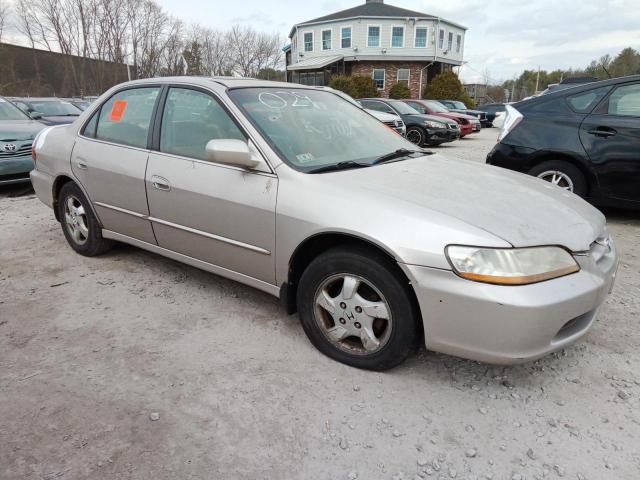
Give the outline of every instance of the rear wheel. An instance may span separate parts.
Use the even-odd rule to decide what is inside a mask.
[[[407,128],[406,138],[413,143],[419,146],[423,146],[426,141],[426,134],[425,130],[420,127],[412,126]]]
[[[305,332],[312,343],[324,354],[338,361],[354,367],[375,370],[385,370],[402,363],[413,350],[419,337],[417,325],[418,315],[406,281],[389,260],[377,252],[355,248],[350,249],[336,248],[324,253],[311,262],[301,277],[297,297],[298,309]]]
[[[100,226],[88,202],[81,189],[74,182],[67,182],[61,189],[58,198],[58,212],[64,234],[70,246],[78,253],[85,256],[95,256],[106,252],[113,246],[113,242],[102,237]]]
[[[562,160],[546,161],[536,166],[529,171],[529,174],[551,183],[576,194],[583,197],[587,194],[587,183],[585,177],[579,169],[570,163]]]

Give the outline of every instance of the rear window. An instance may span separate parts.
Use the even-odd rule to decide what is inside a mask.
[[[610,87],[602,87],[568,96],[567,101],[572,110],[578,113],[590,113],[593,109],[606,94],[609,91]]]

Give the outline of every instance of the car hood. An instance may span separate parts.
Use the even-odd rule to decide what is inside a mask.
[[[61,116],[48,115],[40,117],[39,121],[48,125],[60,125],[73,123],[79,116]]]
[[[45,127],[40,123],[32,120],[24,119],[26,120],[4,120],[0,121],[0,141],[6,141],[29,140],[33,139],[38,132]]]
[[[407,123],[414,123],[422,124],[428,120],[446,124],[451,123],[455,124],[457,122],[445,118],[434,115],[426,114],[407,114],[402,116],[403,120]]]
[[[400,209],[406,201],[425,209],[423,220],[433,211],[452,217],[497,236],[515,247],[523,247],[541,245],[560,245],[575,252],[588,250],[593,242],[605,230],[605,218],[600,212],[581,198],[558,187],[530,176],[475,162],[449,159],[440,155],[432,155],[366,168],[330,173],[333,186],[353,193],[356,188],[367,192],[365,198],[372,199],[372,193],[387,205],[397,199]],[[446,239],[454,244],[456,239]]]

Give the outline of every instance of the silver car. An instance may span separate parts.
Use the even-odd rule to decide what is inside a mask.
[[[614,282],[618,258],[603,215],[580,198],[545,181],[498,168],[434,155],[418,148],[336,93],[303,86],[246,79],[178,77],[135,81],[116,86],[93,103],[72,125],[48,128],[36,137],[32,181],[40,200],[52,207],[70,246],[81,255],[93,256],[107,251],[115,241],[124,242],[243,283],[279,297],[290,314],[297,310],[309,340],[326,355],[352,366],[381,370],[398,365],[423,341],[428,349],[483,361],[507,364],[534,359],[570,344],[586,333]]]

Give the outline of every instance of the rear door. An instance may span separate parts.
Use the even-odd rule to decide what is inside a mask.
[[[152,244],[156,244],[150,222],[147,218],[149,213],[145,188],[145,173],[149,154],[148,145],[150,140],[151,122],[161,88],[157,86],[150,86],[122,90],[116,93],[97,110],[83,129],[74,146],[71,159],[72,171],[89,195],[104,228]]]
[[[271,171],[254,171],[207,161],[205,146],[212,139],[234,139],[250,142],[246,133],[224,106],[212,93],[195,87],[173,86],[168,89],[160,113],[162,118],[154,138],[154,151],[150,154],[146,177],[150,217],[159,246],[224,269],[226,274],[231,271],[274,285],[275,281],[275,213],[278,179]]]
[[[592,113],[585,118],[580,129],[580,138],[595,168],[600,186],[604,193],[611,197],[623,200],[640,202],[640,82],[617,85]]]

